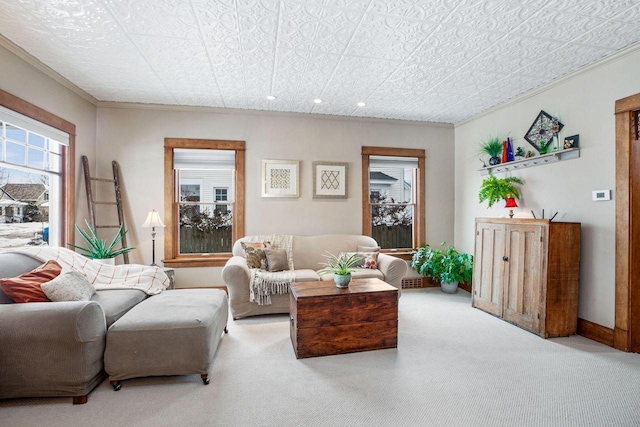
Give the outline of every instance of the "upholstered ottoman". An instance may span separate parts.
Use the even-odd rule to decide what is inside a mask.
[[[107,331],[106,348],[104,356],[104,366],[115,391],[120,390],[122,380],[137,377],[200,374],[205,385],[209,383],[208,373],[209,368],[222,336],[223,331],[227,332],[226,326],[228,317],[228,298],[225,291],[216,289],[180,289],[166,291],[151,297],[138,304],[114,323]]]

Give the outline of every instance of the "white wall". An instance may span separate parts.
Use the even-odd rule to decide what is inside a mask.
[[[76,200],[76,222],[82,224],[88,215],[80,158],[85,153],[93,163],[95,160],[96,106],[16,55],[5,47],[11,44],[4,39],[0,38],[0,89],[31,103],[51,113],[76,125]]]
[[[245,234],[283,233],[306,235],[332,233],[361,233],[361,147],[365,145],[426,149],[427,186],[426,191],[427,221],[426,238],[428,242],[453,241],[454,218],[453,153],[453,126],[384,120],[356,119],[303,115],[196,109],[151,108],[140,106],[112,105],[98,108],[97,145],[98,168],[108,173],[111,160],[117,160],[122,168],[126,214],[129,219],[129,244],[138,247],[132,255],[132,261],[151,263],[151,240],[149,230],[140,227],[150,209],[163,210],[163,146],[165,137],[246,140],[246,181]],[[300,159],[300,199],[261,198],[261,159]],[[349,162],[348,199],[312,199],[312,164],[314,160]],[[188,268],[175,270],[178,286],[202,286],[221,285],[220,268]],[[162,258],[164,232],[160,231],[156,243],[156,258]]]
[[[523,137],[541,109],[558,117],[564,126],[559,138],[576,134],[580,135],[580,158],[527,169],[511,173],[525,180],[516,214],[526,215],[532,210],[539,216],[542,208],[547,213],[558,211],[555,221],[582,222],[581,272],[579,317],[610,328],[614,327],[615,259],[615,141],[614,104],[616,100],[640,92],[640,81],[637,77],[637,71],[640,67],[640,52],[637,48],[563,79],[557,83],[518,99],[455,127],[455,177],[456,181],[455,214],[455,242],[461,249],[472,252],[474,241],[474,218],[479,217],[495,217],[507,215],[502,205],[489,210],[477,200],[482,178],[477,170],[481,165],[477,157],[478,144],[489,135],[512,136],[517,145],[531,148]],[[612,201],[592,202],[592,190],[612,189]]]

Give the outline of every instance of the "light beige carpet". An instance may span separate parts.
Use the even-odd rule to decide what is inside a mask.
[[[91,393],[87,405],[73,406],[70,398],[0,400],[0,426],[389,426],[640,426],[640,355],[624,353],[579,336],[545,340],[471,307],[469,294],[463,291],[451,296],[434,289],[406,290],[399,302],[399,348],[395,349],[296,360],[290,343],[288,316],[267,316],[232,321],[217,353],[209,386],[203,386],[198,376],[147,378],[124,381],[122,391],[114,392],[106,380]]]

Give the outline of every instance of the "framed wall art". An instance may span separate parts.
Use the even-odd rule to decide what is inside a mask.
[[[566,137],[565,136],[563,148],[566,149],[575,148],[579,146],[579,135],[574,135]]]
[[[262,197],[299,197],[299,161],[295,160],[262,160]]]
[[[564,126],[557,118],[552,116],[543,110],[541,110],[524,137],[532,146],[542,154],[545,154],[551,152],[554,136],[557,137],[558,133]]]
[[[348,163],[333,162],[315,161],[313,164],[313,198],[347,198],[348,168]]]

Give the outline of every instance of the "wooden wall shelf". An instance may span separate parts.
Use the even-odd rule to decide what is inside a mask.
[[[486,175],[490,172],[494,173],[511,171],[531,167],[558,162],[559,161],[574,159],[580,157],[580,148],[576,147],[575,148],[565,149],[547,154],[544,154],[500,164],[493,166],[489,166],[479,169],[481,175]]]

